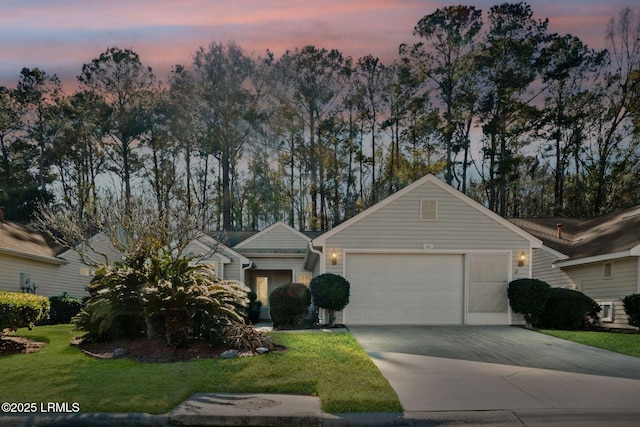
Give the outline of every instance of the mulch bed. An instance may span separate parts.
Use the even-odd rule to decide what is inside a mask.
[[[70,344],[76,346],[89,356],[102,359],[114,359],[114,350],[121,349],[124,351],[124,355],[118,358],[126,358],[138,361],[155,363],[185,361],[200,359],[220,358],[221,354],[229,348],[223,347],[216,347],[211,344],[200,341],[194,341],[184,348],[173,348],[165,346],[161,341],[151,338],[143,338],[131,340],[127,339],[122,339],[105,342],[85,342],[80,338],[74,338]],[[243,351],[238,354],[239,357],[253,356],[258,354],[252,351]],[[285,347],[279,346],[275,352],[287,351]]]
[[[23,337],[9,336],[0,337],[0,356],[27,353],[33,353],[38,351],[47,344],[46,343],[34,341]]]

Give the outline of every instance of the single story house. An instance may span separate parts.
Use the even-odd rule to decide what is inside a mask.
[[[542,247],[541,241],[443,182],[430,173],[380,202],[311,241],[306,267],[315,274],[334,273],[344,276],[351,284],[350,302],[343,312],[338,314],[337,322],[348,324],[504,324],[521,323],[522,317],[511,312],[507,299],[507,285],[512,279],[532,277],[531,258],[533,250]]]
[[[7,221],[3,217],[0,221],[0,290],[18,292],[29,292],[47,296],[56,296],[67,294],[71,296],[80,297],[87,295],[86,288],[93,274],[93,269],[82,262],[78,254],[72,250],[61,247],[55,244],[49,236],[30,225]],[[93,240],[95,246],[115,259],[119,256],[110,246],[105,235],[97,235]]]
[[[543,280],[553,286],[577,289],[597,301],[602,306],[601,319],[604,326],[620,328],[629,328],[621,299],[628,295],[640,292],[640,205],[620,210],[588,220],[570,218],[512,218],[511,222],[543,241],[543,246],[533,251],[533,277]]]
[[[324,233],[299,231],[282,222],[278,222],[260,231],[221,232],[195,240],[186,248],[185,253],[201,256],[199,262],[212,264],[221,278],[242,281],[256,292],[264,307],[263,316],[268,317],[268,296],[275,287],[290,282],[309,283],[314,276],[325,273],[335,273],[344,276],[351,284],[350,304],[336,317],[339,323],[354,324],[509,324],[522,322],[521,316],[511,312],[507,299],[507,285],[512,279],[533,277],[531,260],[534,252],[542,247],[542,241],[538,238],[482,206],[432,175],[427,175],[352,218]],[[50,253],[47,259],[63,266],[81,271],[68,252],[63,256]],[[50,295],[64,291],[75,295],[63,286],[51,286]],[[43,284],[48,280],[45,276],[36,280]],[[84,276],[84,287],[91,278]]]

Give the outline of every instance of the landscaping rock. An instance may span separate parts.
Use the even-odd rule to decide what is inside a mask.
[[[265,347],[259,347],[255,349],[256,353],[260,354],[264,354],[269,352],[269,349]]]
[[[112,357],[115,358],[120,358],[126,355],[126,353],[125,349],[119,347],[115,349],[114,349],[112,353]]]
[[[219,356],[224,359],[229,359],[234,358],[238,356],[238,352],[239,351],[231,349],[233,350],[228,350],[224,352]]]

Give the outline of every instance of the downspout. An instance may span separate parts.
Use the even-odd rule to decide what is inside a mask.
[[[311,252],[317,254],[319,257],[320,262],[321,260],[320,269],[320,274],[324,274],[325,270],[325,268],[323,256],[323,252],[319,250],[316,250],[313,246],[312,241],[308,241],[308,247]]]
[[[246,285],[250,287],[250,285],[247,285],[246,282],[246,270],[247,270],[254,267],[255,265],[256,264],[252,261],[250,261],[247,265],[243,264],[242,270],[241,275],[242,273],[242,282]]]

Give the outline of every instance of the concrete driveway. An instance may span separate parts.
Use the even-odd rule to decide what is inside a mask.
[[[517,327],[503,326],[353,326],[349,329],[396,391],[406,412],[434,411],[507,410],[526,418],[528,413],[540,414],[559,409],[568,411],[574,421],[581,420],[572,411],[582,414],[592,413],[607,417],[611,410],[616,411],[619,419],[625,414],[636,423],[640,414],[638,399],[640,395],[640,359],[582,345],[562,340]]]

